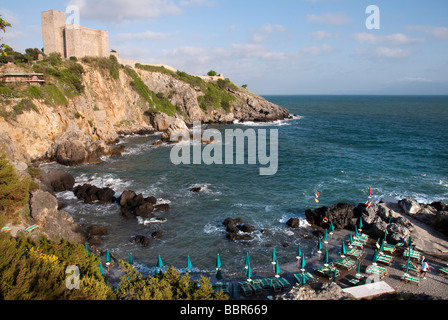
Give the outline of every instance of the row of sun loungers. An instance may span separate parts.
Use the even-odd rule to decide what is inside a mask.
[[[335,275],[335,271],[336,273],[336,277],[340,276],[340,271],[332,264],[334,263],[330,263],[327,265],[322,265],[315,268],[314,271],[320,275],[327,278],[332,279]]]
[[[379,265],[372,265],[374,264],[370,265],[366,268],[366,272],[367,274],[371,274],[379,276],[380,279],[383,279],[388,273],[388,272],[387,268],[378,266]]]
[[[283,277],[278,278],[274,277],[272,278],[262,279],[258,279],[250,281],[245,281],[239,282],[240,287],[242,291],[245,296],[249,296],[253,294],[262,294],[263,290],[272,289],[273,292],[278,292],[289,289],[292,285]]]

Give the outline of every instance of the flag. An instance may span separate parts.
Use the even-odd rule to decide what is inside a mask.
[[[319,199],[320,195],[319,191],[316,190],[315,193],[314,197],[316,198],[314,199],[316,203],[319,203]]]

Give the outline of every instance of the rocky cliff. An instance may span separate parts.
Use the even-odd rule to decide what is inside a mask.
[[[82,163],[99,161],[102,155],[110,156],[119,155],[121,151],[115,149],[114,145],[118,140],[120,134],[144,133],[189,127],[195,121],[206,123],[230,123],[235,120],[246,121],[272,121],[289,117],[288,111],[250,92],[231,83],[228,79],[215,82],[208,82],[181,72],[174,73],[163,68],[131,68],[120,65],[113,59],[94,59],[87,58],[79,61],[65,61],[51,60],[36,63],[32,68],[45,74],[46,85],[40,86],[29,86],[0,84],[0,144],[6,147],[8,155],[14,163],[32,161],[57,161],[65,165],[78,165]],[[80,75],[76,83],[76,75],[73,70]],[[69,90],[73,83],[75,89]]]

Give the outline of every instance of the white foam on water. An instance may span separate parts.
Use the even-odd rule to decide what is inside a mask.
[[[291,121],[296,120],[302,119],[304,117],[296,115],[291,115],[292,118],[290,119],[277,120],[272,122],[263,122],[245,121],[241,122],[238,120],[234,120],[233,124],[237,125],[252,126],[266,127],[267,126],[289,126],[291,125]]]
[[[72,191],[63,191],[65,192],[61,192],[57,193],[57,197],[64,200],[76,200],[78,199]]]
[[[75,187],[80,185],[89,184],[93,185],[99,188],[104,188],[109,187],[113,189],[117,193],[115,194],[120,194],[130,187],[132,185],[132,181],[126,181],[116,177],[114,174],[107,174],[103,176],[96,174],[90,176],[86,174],[83,174],[75,178],[76,182]]]

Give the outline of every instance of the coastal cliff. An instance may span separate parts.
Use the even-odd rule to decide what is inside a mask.
[[[244,121],[273,121],[290,116],[288,111],[234,84],[227,79],[209,82],[182,72],[174,72],[162,67],[147,67],[137,64],[135,68],[120,65],[115,58],[85,58],[78,60],[63,60],[54,54],[32,66],[26,65],[21,66],[23,72],[38,72],[45,75],[45,84],[37,86],[33,85],[0,83],[0,145],[4,146],[9,157],[13,162],[56,161],[66,165],[77,165],[88,162],[99,162],[101,156],[119,156],[120,152],[114,145],[122,134],[165,132],[170,128],[174,130],[191,126],[194,121],[205,123],[231,123],[235,120]]]

